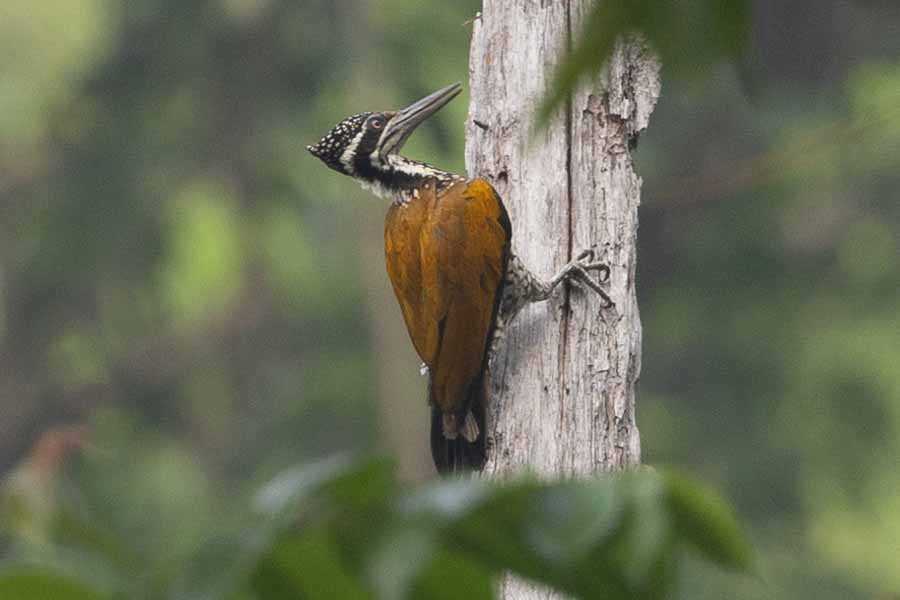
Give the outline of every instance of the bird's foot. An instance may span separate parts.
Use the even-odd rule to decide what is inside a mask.
[[[605,303],[601,308],[610,308],[614,306],[614,303],[607,293],[603,290],[600,284],[609,280],[610,274],[610,267],[604,263],[595,260],[595,252],[593,248],[583,250],[568,266],[568,274],[569,278],[588,287],[596,293],[603,299]],[[599,282],[589,275],[593,271],[598,272],[598,276]]]

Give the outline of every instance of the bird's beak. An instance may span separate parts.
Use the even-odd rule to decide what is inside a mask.
[[[389,121],[379,141],[378,146],[380,154],[384,156],[399,151],[407,139],[419,125],[458,95],[462,89],[462,84],[457,82],[432,93],[396,113]]]

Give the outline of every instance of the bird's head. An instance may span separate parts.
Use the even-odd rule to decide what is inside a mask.
[[[397,154],[409,137],[418,126],[460,93],[462,84],[456,83],[439,90],[421,99],[400,111],[366,112],[353,115],[340,122],[316,144],[306,147],[310,152],[331,168],[366,184],[380,185],[385,188],[395,189],[417,173],[425,171],[427,166],[404,159]]]

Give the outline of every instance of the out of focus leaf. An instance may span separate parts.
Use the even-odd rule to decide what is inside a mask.
[[[264,487],[256,496],[256,506],[262,512],[270,514],[297,508],[300,503],[316,494],[326,494],[341,508],[364,507],[374,503],[384,503],[390,498],[396,484],[394,475],[395,467],[393,461],[379,458],[356,463],[344,455],[322,460],[307,466],[292,470],[278,477]]]
[[[275,478],[261,489],[256,496],[255,505],[259,511],[270,514],[274,514],[292,507],[305,498],[319,489],[327,482],[354,469],[356,465],[346,456],[336,456],[291,470]]]
[[[326,483],[325,490],[330,500],[344,509],[365,509],[386,505],[393,496],[396,487],[395,464],[392,460],[377,458],[362,462],[355,468],[331,480]]]
[[[432,532],[417,528],[402,528],[385,534],[366,566],[367,574],[380,598],[387,600],[403,599],[409,596],[411,588],[417,576],[431,561],[435,551],[435,541]]]
[[[340,545],[328,531],[317,530],[298,536],[283,537],[260,562],[251,580],[251,588],[262,598],[271,600],[303,598],[329,600],[335,598],[352,600],[356,598],[364,599],[371,597],[356,574],[352,572],[342,558]]]
[[[480,479],[439,481],[410,492],[398,488],[392,461],[373,459],[357,462],[344,457],[324,460],[280,477],[264,488],[256,500],[263,516],[244,537],[243,550],[228,552],[220,545],[189,578],[180,579],[172,597],[232,598],[237,592],[274,600],[293,598],[381,598],[385,600],[412,598],[492,598],[492,580],[508,571],[577,597],[656,600],[671,594],[679,540],[698,550],[701,556],[738,569],[748,565],[749,549],[723,499],[679,476],[646,471],[551,483],[528,479],[498,483]],[[215,560],[221,561],[221,577],[209,574]],[[229,544],[239,545],[240,536],[234,536]]]
[[[426,520],[433,524],[443,526],[457,521],[489,498],[492,492],[492,487],[487,481],[480,479],[450,479],[430,484],[399,499],[398,504],[399,511],[412,518]]]
[[[540,484],[532,482],[510,484],[504,487],[494,489],[491,496],[458,522],[447,528],[447,535],[455,542],[482,561],[496,569],[510,569],[527,576],[539,577],[548,571],[533,548],[526,542],[524,525],[532,512],[533,495],[540,491]]]
[[[674,573],[676,540],[681,536],[690,542],[707,537],[706,530],[721,531],[731,522],[716,510],[695,515],[700,521],[689,524],[693,529],[689,537],[681,530],[683,515],[671,507],[668,479],[650,470],[616,476],[605,476],[590,480],[545,484],[532,481],[521,481],[495,487],[480,481],[438,483],[417,493],[405,507],[421,519],[429,515],[443,532],[445,547],[465,555],[496,573],[508,570],[580,597],[631,598],[663,598],[670,592]],[[738,529],[735,538],[728,538],[734,546],[722,551],[718,535],[703,550],[730,552],[746,544]],[[705,499],[705,492],[684,483],[685,488]],[[709,501],[714,508],[718,502],[714,499]]]
[[[257,527],[237,563],[251,575],[252,587],[265,590],[263,598],[296,597],[296,586],[291,581],[292,575],[281,571],[290,561],[287,557],[308,562],[312,560],[302,554],[322,546],[325,550],[339,547],[342,551],[341,564],[327,563],[321,567],[343,571],[350,569],[358,575],[363,569],[358,553],[358,547],[377,538],[376,532],[388,524],[385,513],[395,490],[394,462],[379,458],[356,463],[345,456],[338,456],[287,472],[266,485],[256,497],[256,508],[266,516],[266,522]],[[317,527],[324,537],[309,538],[308,527]],[[317,580],[304,580],[302,585],[318,589]],[[300,528],[301,515],[307,528]],[[235,577],[233,582],[240,585],[241,577]]]
[[[488,600],[494,597],[492,572],[486,566],[459,553],[441,549],[433,557],[431,561],[421,573],[410,594],[406,598],[427,598],[431,600],[453,600],[463,597],[469,600]]]
[[[581,31],[568,55],[558,69],[538,114],[537,123],[542,127],[583,78],[599,71],[611,55],[617,40],[622,36],[639,35],[659,54],[663,63],[678,73],[697,75],[724,57],[740,62],[744,56],[750,21],[749,2],[745,0],[693,0],[682,2],[658,2],[654,0],[610,0],[594,3]]]
[[[630,556],[625,539],[623,527],[629,523],[623,518],[629,510],[629,490],[617,477],[606,477],[598,480],[549,484],[526,481],[495,488],[493,495],[448,529],[451,547],[457,547],[479,561],[498,571],[508,570],[576,596],[591,597],[600,594],[607,598],[623,598],[644,597],[637,594],[638,586],[629,587],[620,573],[609,565],[621,566],[618,561],[613,561],[614,551],[624,550],[626,559]]]
[[[649,470],[621,475],[618,479],[621,498],[626,507],[622,525],[609,545],[602,547],[595,547],[582,563],[583,567],[578,572],[593,574],[599,569],[591,569],[592,565],[602,564],[605,576],[621,584],[625,596],[645,598],[663,598],[671,585],[669,564],[673,556],[672,525],[664,503],[664,488],[659,476]],[[595,575],[593,579],[582,577],[578,589],[587,590],[595,589],[604,582]],[[596,485],[606,483],[601,479]]]
[[[572,565],[592,549],[606,543],[620,526],[624,516],[625,506],[620,490],[615,481],[609,480],[600,485],[598,481],[590,484],[568,482],[550,487],[535,495],[531,513],[526,524],[525,537],[529,545],[546,561],[560,565]]]
[[[673,473],[665,475],[666,485],[666,499],[679,538],[688,543],[708,559],[730,568],[738,570],[748,570],[751,565],[752,551],[731,510],[722,497],[713,490]]]

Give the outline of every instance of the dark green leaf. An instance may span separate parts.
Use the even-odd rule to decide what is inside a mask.
[[[256,498],[256,504],[259,510],[268,514],[275,514],[282,511],[295,509],[297,503],[320,489],[323,485],[339,476],[347,473],[357,467],[348,456],[341,455],[321,460],[314,463],[285,472],[274,479],[260,490]]]
[[[729,568],[745,571],[751,567],[752,551],[731,510],[722,497],[713,490],[674,473],[665,475],[666,495],[667,501],[679,538],[687,542],[707,558]]]
[[[607,579],[621,585],[624,596],[650,599],[663,597],[670,588],[669,570],[667,566],[672,562],[673,551],[671,520],[664,503],[663,486],[658,476],[651,471],[643,471],[618,476],[620,495],[627,506],[623,524],[610,544],[605,547],[598,547],[585,563],[582,571],[587,572],[591,565],[604,564]],[[608,584],[595,578],[594,580],[584,579],[579,582],[580,589],[590,592]]]
[[[625,507],[619,490],[612,480],[600,482],[581,483],[569,482],[552,486],[534,495],[531,513],[525,524],[525,539],[538,555],[551,564],[563,566],[573,564],[591,550],[606,543],[620,526]]]
[[[367,575],[379,597],[386,600],[397,600],[408,597],[412,586],[418,576],[431,563],[435,548],[434,536],[432,532],[417,528],[399,528],[386,533],[371,554],[366,566]]]
[[[345,509],[359,510],[385,506],[392,497],[396,487],[395,468],[394,461],[383,458],[376,458],[364,462],[332,479],[326,483],[325,489],[330,501]]]
[[[383,504],[391,495],[396,484],[394,473],[395,466],[393,461],[382,458],[371,459],[363,462],[354,462],[344,455],[322,460],[307,466],[289,471],[276,478],[261,490],[256,499],[257,506],[263,513],[274,514],[286,511],[291,512],[299,508],[305,501],[318,494],[328,495],[332,501],[345,508],[360,508],[374,503]]]
[[[606,478],[602,480],[544,485],[528,481],[509,484],[500,488],[447,529],[449,549],[467,554],[497,572],[508,570],[572,594],[591,595],[601,592],[608,598],[630,598],[630,591],[620,576],[608,568],[610,561],[607,552],[619,534],[625,507],[616,479]]]
[[[570,95],[583,78],[597,73],[610,57],[617,40],[625,36],[638,35],[659,54],[663,64],[677,74],[695,76],[702,73],[723,58],[732,59],[740,67],[746,54],[750,17],[750,9],[748,0],[693,0],[682,2],[658,2],[654,0],[610,0],[595,3],[569,53],[558,68],[537,116],[537,127],[542,127]]]
[[[430,484],[401,498],[398,503],[399,512],[412,518],[426,521],[431,524],[443,526],[457,521],[486,501],[495,490],[489,483],[480,479],[450,479]]]
[[[380,458],[359,463],[343,456],[322,460],[308,466],[292,470],[276,478],[257,495],[256,505],[266,516],[266,521],[258,526],[248,535],[243,547],[230,561],[231,567],[224,578],[210,578],[220,587],[242,586],[251,572],[254,588],[266,590],[262,597],[283,597],[293,589],[290,578],[276,567],[288,567],[286,562],[274,559],[289,551],[278,549],[291,544],[290,540],[304,538],[309,532],[298,533],[301,522],[312,524],[321,531],[328,530],[330,543],[342,549],[340,569],[348,569],[358,575],[361,570],[360,559],[361,545],[377,538],[377,532],[388,525],[387,506],[395,490],[394,465],[392,461]]]
[[[427,598],[431,600],[454,600],[462,597],[468,600],[489,600],[494,597],[493,577],[491,571],[485,566],[459,553],[440,549],[416,581],[410,598]]]
[[[269,600],[308,598],[313,600],[338,598],[351,600],[371,597],[357,575],[350,569],[344,560],[340,546],[331,534],[324,530],[308,531],[302,535],[293,535],[282,538],[260,562],[251,580],[251,587],[260,597]]]

